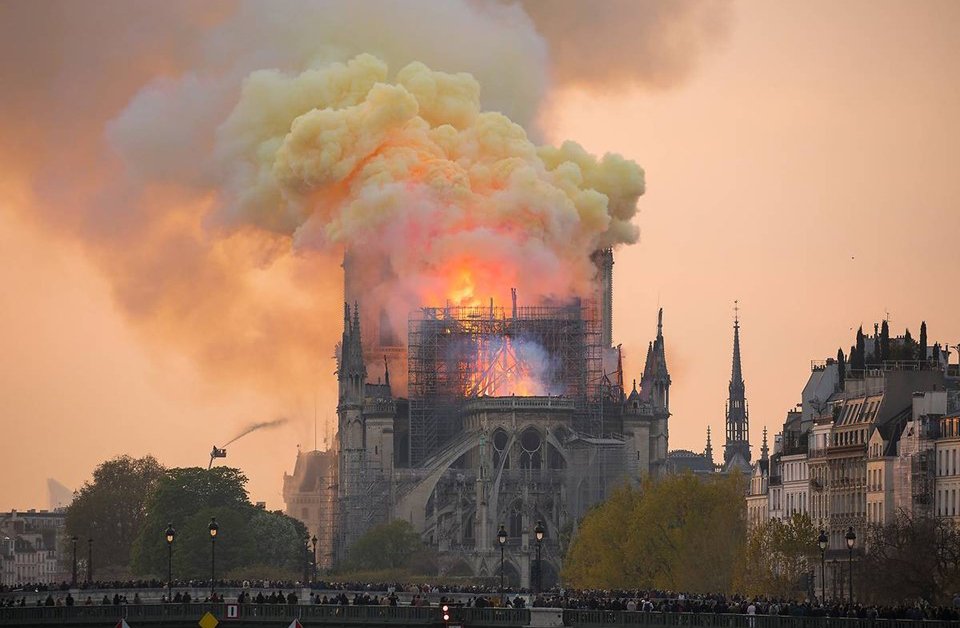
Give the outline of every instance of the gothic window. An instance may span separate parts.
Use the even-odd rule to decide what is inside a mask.
[[[497,429],[493,434],[492,442],[493,446],[492,458],[494,469],[498,469],[503,461],[503,469],[510,469],[509,460],[509,456],[506,449],[509,439],[507,432],[502,429]]]
[[[511,509],[509,527],[509,536],[512,538],[517,538],[521,537],[523,530],[523,525],[522,506],[521,502],[517,501],[513,505]]]
[[[527,429],[521,434],[520,441],[521,449],[520,464],[521,469],[542,469],[542,457],[541,453],[542,443],[542,439],[540,433],[532,427]]]

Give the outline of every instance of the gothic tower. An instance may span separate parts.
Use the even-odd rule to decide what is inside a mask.
[[[666,364],[664,340],[662,329],[663,325],[663,312],[662,307],[658,313],[657,335],[655,340],[649,344],[644,368],[641,379],[641,389],[644,399],[651,402],[655,409],[669,415],[669,391],[671,380]]]
[[[365,432],[363,410],[364,392],[367,374],[363,356],[361,336],[359,306],[355,305],[352,316],[349,305],[344,303],[344,330],[337,355],[338,363],[337,373],[339,388],[337,445],[339,450],[338,483],[337,545],[335,550],[339,557],[343,557],[347,546],[353,539],[351,532],[358,529],[362,523],[356,519],[357,513],[356,503],[362,491],[365,462]]]
[[[745,386],[742,375],[738,311],[735,315],[732,373],[729,385],[729,393],[726,409],[726,442],[724,448],[724,467],[726,471],[734,467],[738,467],[744,470],[749,470],[751,457],[749,441],[748,407],[745,395]]]
[[[650,425],[649,442],[649,464],[650,472],[655,475],[660,473],[667,461],[669,433],[668,429],[669,409],[669,392],[671,380],[667,367],[665,355],[665,345],[663,333],[663,311],[661,307],[658,314],[657,337],[649,346],[641,381],[641,398],[652,406],[653,418]]]

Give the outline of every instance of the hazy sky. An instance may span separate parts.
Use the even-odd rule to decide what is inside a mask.
[[[724,35],[714,40],[683,79],[666,86],[635,85],[578,87],[571,81],[554,90],[538,121],[550,142],[574,139],[593,152],[618,152],[639,162],[646,171],[647,191],[640,201],[641,243],[616,252],[614,337],[624,346],[628,379],[639,376],[646,345],[655,332],[656,308],[662,306],[672,389],[671,448],[702,449],[706,426],[713,426],[717,451],[722,444],[723,411],[730,370],[733,300],[741,303],[742,347],[754,447],[765,424],[774,432],[798,397],[811,363],[850,346],[856,328],[888,315],[897,334],[908,326],[916,338],[921,319],[927,321],[931,341],[960,343],[960,216],[956,204],[960,194],[960,80],[960,4],[953,2],[735,2]],[[48,476],[77,488],[99,462],[116,454],[153,454],[168,466],[204,465],[211,444],[224,442],[248,422],[290,416],[287,426],[246,438],[231,446],[227,461],[248,473],[253,498],[281,508],[281,474],[292,469],[297,444],[312,448],[315,399],[322,440],[335,409],[328,402],[335,389],[332,360],[316,364],[316,385],[280,392],[247,379],[218,377],[178,345],[163,349],[162,330],[138,324],[119,306],[111,270],[79,240],[49,225],[50,215],[29,210],[32,188],[22,163],[56,158],[56,151],[33,151],[27,142],[0,155],[0,451],[0,509],[44,507]],[[42,127],[44,120],[19,109],[16,125]],[[269,372],[271,363],[250,365]]]

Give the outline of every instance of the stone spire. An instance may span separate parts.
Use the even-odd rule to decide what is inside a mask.
[[[367,373],[364,361],[359,316],[359,306],[355,304],[351,318],[351,310],[349,304],[344,303],[344,328],[340,345],[338,368],[338,376],[341,402],[346,401],[362,402],[363,387],[366,381]]]
[[[745,396],[745,386],[741,361],[739,311],[738,301],[735,301],[734,340],[731,378],[728,389],[728,398],[726,410],[726,440],[724,448],[724,466],[728,469],[732,466],[738,466],[746,470],[749,466],[750,458],[748,406]]]
[[[767,430],[766,425],[763,429],[762,435],[761,456],[761,460],[767,460],[768,458],[769,451],[767,439]]]
[[[665,358],[665,345],[662,328],[663,324],[663,312],[662,307],[658,313],[657,338],[649,344],[644,369],[641,380],[641,393],[644,400],[652,402],[655,408],[662,411],[669,412],[669,389],[671,381]]]
[[[713,465],[713,451],[711,439],[711,430],[710,426],[707,426],[706,439],[706,446],[704,452],[704,456],[711,466]]]

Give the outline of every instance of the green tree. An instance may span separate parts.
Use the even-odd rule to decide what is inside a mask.
[[[402,569],[418,575],[427,575],[427,571],[435,571],[436,565],[435,559],[411,524],[404,520],[395,520],[390,522],[373,527],[353,543],[348,550],[348,557],[346,569],[357,571],[365,570]]]
[[[918,344],[918,350],[916,359],[923,361],[927,361],[927,342],[928,344],[927,327],[926,322],[922,321],[920,328],[920,332]]]
[[[861,325],[857,330],[855,349],[852,353],[851,362],[851,369],[861,371],[865,369],[865,339]]]
[[[932,516],[911,517],[901,511],[894,522],[885,526],[875,526],[869,530],[860,576],[859,588],[867,601],[887,603],[904,602],[912,603],[920,599],[936,604],[949,604],[953,594],[960,589],[960,529],[946,519]]]
[[[900,360],[910,361],[916,359],[917,351],[917,344],[913,339],[909,329],[907,327],[903,340],[896,357]]]
[[[879,343],[879,351],[878,362],[881,363],[889,359],[890,359],[890,346],[889,325],[887,320],[882,321]]]
[[[624,486],[585,516],[574,539],[564,565],[564,580],[575,588],[657,588],[697,592],[730,591],[743,548],[745,529],[744,521],[743,478],[738,474],[724,478],[698,478],[689,473],[655,480],[647,479],[639,490]]]
[[[67,509],[66,516],[66,537],[77,535],[84,543],[87,538],[94,539],[95,555],[95,576],[107,573],[125,573],[130,564],[131,548],[146,519],[146,500],[156,483],[163,476],[164,469],[156,459],[150,456],[137,459],[129,456],[121,456],[101,463],[94,471],[92,481],[85,483]]]
[[[788,520],[771,519],[755,527],[748,533],[744,562],[738,575],[736,588],[748,594],[782,597],[795,597],[804,593],[806,589],[806,578],[815,564],[820,551],[817,544],[818,533],[808,515],[795,513]]]
[[[176,578],[208,578],[211,570],[211,543],[209,528],[211,518],[216,518],[219,528],[216,543],[216,573],[225,576],[237,570],[261,566],[272,573],[281,570],[289,577],[299,578],[303,573],[307,532],[302,523],[279,512],[268,512],[253,506],[249,501],[245,487],[247,479],[237,468],[215,467],[209,470],[195,467],[170,469],[157,483],[147,502],[147,517],[140,534],[134,543],[132,559],[134,572],[145,576],[166,577],[168,547],[163,533],[171,522],[177,532],[173,548],[173,570]]]
[[[843,390],[845,385],[846,369],[846,359],[842,350],[843,349],[838,348],[837,356],[838,370],[839,389]]]

